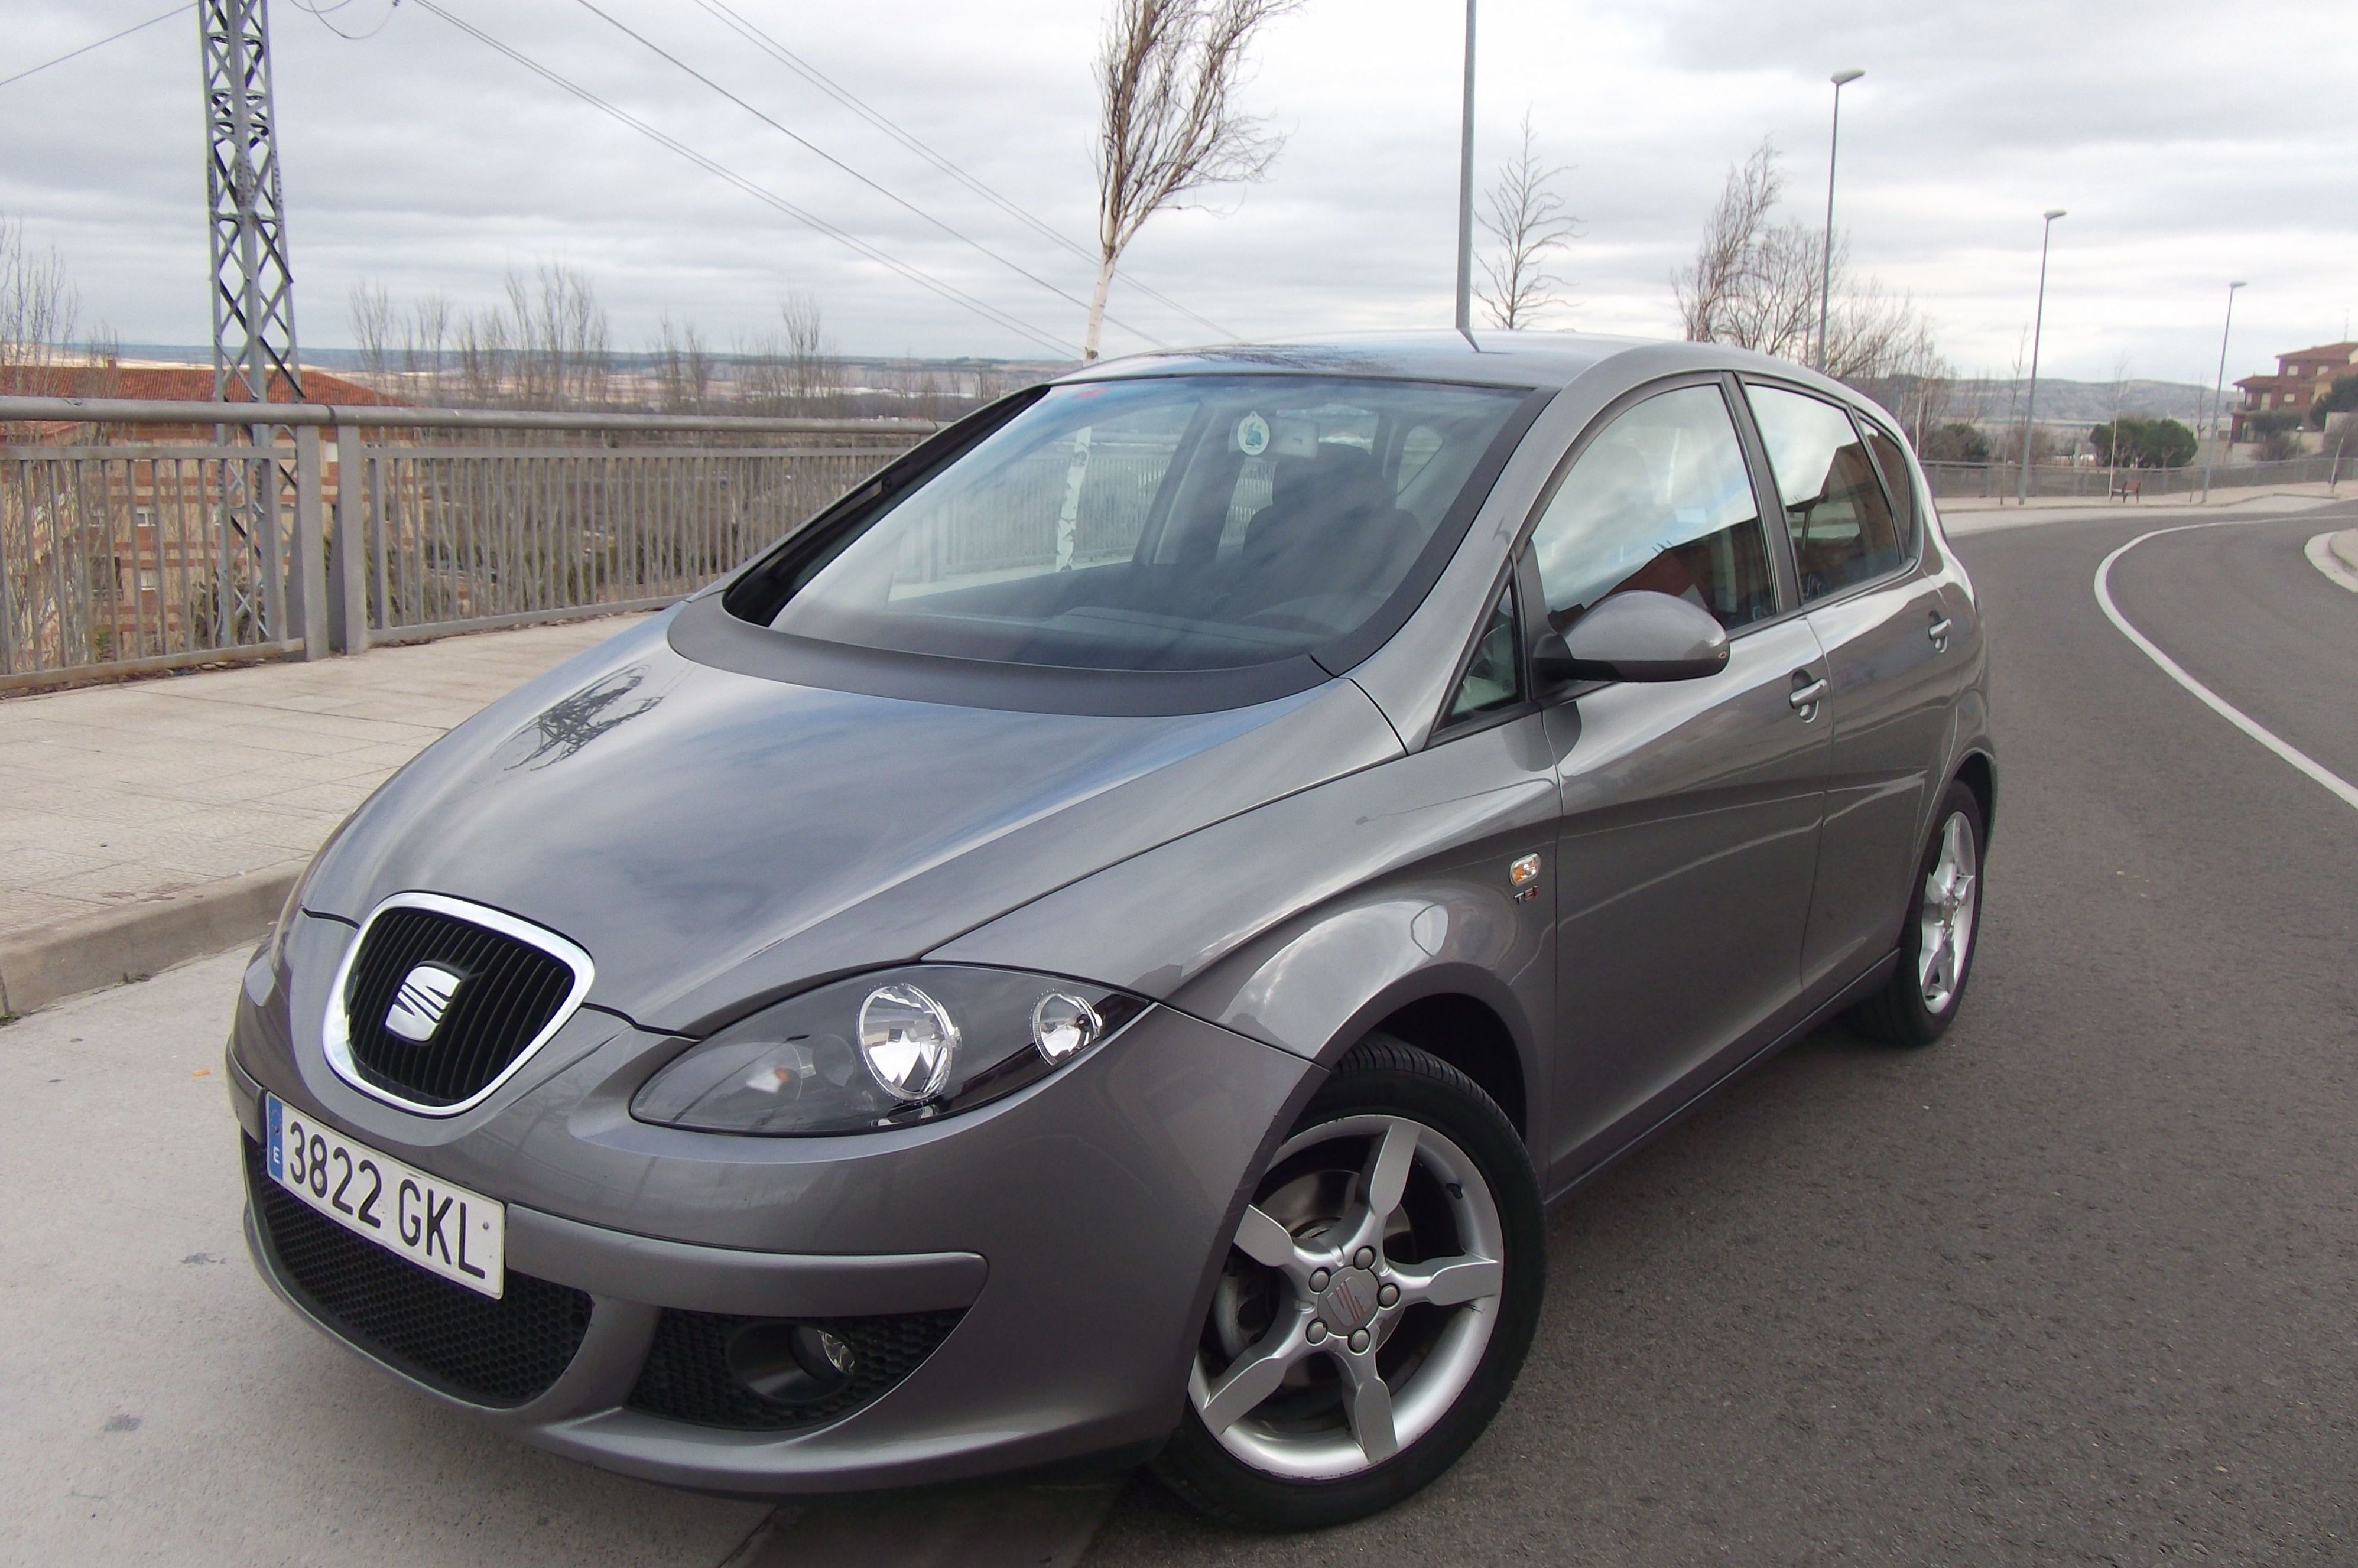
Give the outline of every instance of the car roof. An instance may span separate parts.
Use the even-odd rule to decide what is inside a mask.
[[[1558,331],[1476,331],[1470,339],[1453,330],[1417,330],[1350,335],[1292,341],[1215,346],[1142,353],[1084,367],[1057,379],[1064,383],[1192,374],[1332,374],[1560,390],[1611,362],[1626,362],[1616,368],[1648,377],[1702,370],[1726,370],[1774,375],[1854,402],[1863,402],[1858,393],[1793,362],[1729,345]]]

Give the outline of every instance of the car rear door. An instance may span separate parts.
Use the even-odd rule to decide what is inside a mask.
[[[1525,557],[1534,596],[1559,632],[1612,592],[1644,588],[1684,597],[1711,611],[1730,631],[1730,663],[1716,676],[1682,682],[1597,685],[1548,708],[1563,795],[1557,850],[1559,1053],[1552,1153],[1560,1181],[1608,1155],[1793,1016],[1827,767],[1827,728],[1817,701],[1825,667],[1808,618],[1797,612],[1790,561],[1769,517],[1769,493],[1749,470],[1731,402],[1734,380],[1707,374],[1647,388],[1607,411],[1574,448],[1535,520]]]
[[[1813,896],[1802,953],[1803,982],[1817,990],[1844,984],[1895,945],[1907,905],[1929,800],[1947,749],[1952,712],[1952,622],[1938,579],[1925,570],[1912,481],[1896,437],[1830,401],[1788,387],[1753,382],[1745,388],[1791,535],[1802,601],[1826,659],[1832,761]]]

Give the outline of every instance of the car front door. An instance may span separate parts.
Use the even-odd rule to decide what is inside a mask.
[[[1819,700],[1825,665],[1807,619],[1793,612],[1792,583],[1732,418],[1733,380],[1703,376],[1647,392],[1602,417],[1578,445],[1541,506],[1527,547],[1526,568],[1550,624],[1560,633],[1612,592],[1642,588],[1686,598],[1716,616],[1731,634],[1729,665],[1714,676],[1663,684],[1612,683],[1580,690],[1548,709],[1563,796],[1557,846],[1559,1056],[1552,1155],[1561,1180],[1607,1156],[1749,1046],[1771,1036],[1793,1015],[1829,755]]]
[[[1781,387],[1755,384],[1746,389],[1786,514],[1808,620],[1824,651],[1830,688],[1826,707],[1833,750],[1813,900],[1801,957],[1804,984],[1831,990],[1893,947],[1907,907],[1935,772],[1945,755],[1952,708],[1950,612],[1938,580],[1920,566],[1911,477],[1896,438],[1829,401]]]

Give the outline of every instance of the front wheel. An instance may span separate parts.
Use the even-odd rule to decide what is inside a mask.
[[[1963,782],[1952,782],[1942,801],[1932,838],[1920,861],[1901,935],[1899,963],[1886,986],[1854,1010],[1853,1021],[1865,1033],[1891,1044],[1920,1047],[1942,1037],[1957,1012],[1974,954],[1981,902],[1981,868],[1985,823],[1978,798]]]
[[[1296,1530],[1337,1524],[1378,1511],[1414,1493],[1450,1467],[1485,1429],[1509,1390],[1532,1339],[1544,1286],[1543,1229],[1536,1181],[1520,1140],[1492,1101],[1465,1075],[1407,1044],[1379,1035],[1357,1045],[1314,1098],[1256,1189],[1228,1252],[1190,1373],[1188,1410],[1155,1466],[1159,1477],[1182,1498],[1216,1516],[1250,1528]]]

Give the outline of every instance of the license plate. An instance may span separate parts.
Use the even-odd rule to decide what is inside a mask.
[[[504,1206],[416,1169],[316,1122],[272,1095],[266,1097],[265,1162],[270,1178],[322,1215],[424,1269],[495,1300],[503,1294]]]

